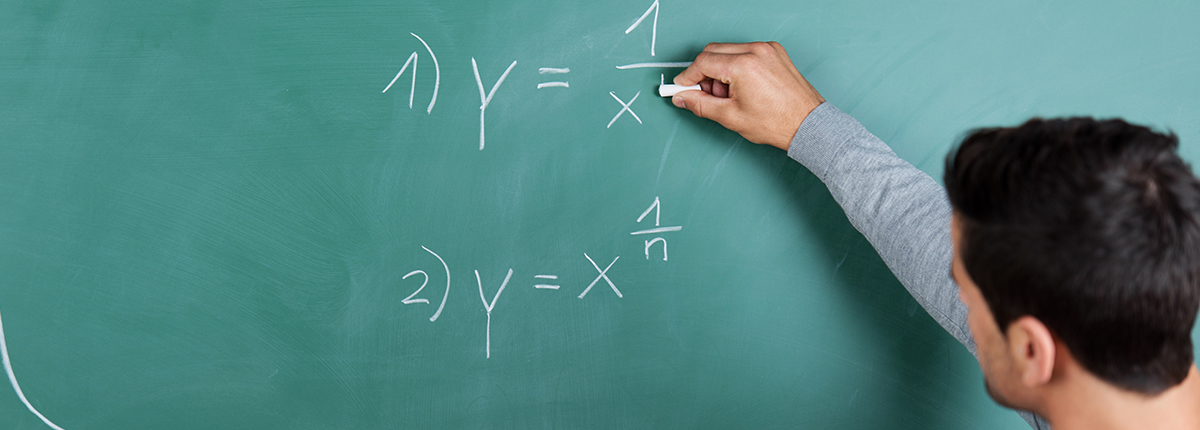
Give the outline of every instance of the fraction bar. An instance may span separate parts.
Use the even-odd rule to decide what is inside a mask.
[[[624,69],[645,68],[687,68],[693,63],[689,61],[687,62],[659,62],[637,63],[616,66],[617,69],[626,70]]]
[[[632,232],[631,235],[652,234],[664,232],[679,231],[683,228],[680,226],[672,226],[670,227],[663,227],[651,229]]]

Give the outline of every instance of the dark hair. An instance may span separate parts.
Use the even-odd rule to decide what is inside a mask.
[[[1100,378],[1123,389],[1154,395],[1183,382],[1194,360],[1190,334],[1200,303],[1200,183],[1176,152],[1179,138],[1120,120],[1077,118],[1044,120],[1035,118],[1017,127],[975,129],[947,156],[944,179],[950,201],[961,222],[961,258],[970,277],[977,285],[1002,331],[1014,320],[1027,314],[1041,320],[1066,346],[1083,367]]]

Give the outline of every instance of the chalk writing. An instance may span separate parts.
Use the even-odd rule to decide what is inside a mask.
[[[435,322],[442,312],[449,294],[450,286],[450,271],[445,261],[437,254],[422,245],[422,249],[423,249],[436,257],[443,266],[446,274],[446,287],[442,301],[434,315],[430,318],[430,322]]]
[[[384,94],[393,85],[406,70],[411,63],[413,67],[412,76],[412,82],[410,87],[409,108],[412,108],[415,91],[418,54],[414,50],[408,58],[400,70],[386,87],[382,91]]]
[[[681,231],[683,226],[661,226],[662,203],[656,195],[652,203],[635,221],[639,224],[648,219],[649,213],[654,212],[654,225],[631,232],[630,235],[650,237],[642,243],[644,256],[649,260],[652,249],[661,243],[663,261],[668,261],[667,238],[660,236],[665,233]],[[489,89],[485,88],[476,58],[470,57],[471,65],[480,99],[479,111],[479,150],[486,148],[486,112],[498,90],[518,63],[513,60]],[[485,330],[485,357],[490,358],[491,345],[490,338],[491,317],[497,302],[511,280],[515,269],[510,269],[489,301],[485,293],[480,271],[474,270],[477,286],[487,319]],[[582,289],[577,298],[584,299],[601,280],[610,287],[617,299],[624,299],[623,294],[611,277],[612,270],[620,256],[616,256],[603,269],[585,252],[585,258],[597,272],[595,278]],[[654,0],[646,10],[624,32],[629,34],[650,18],[650,53],[652,57],[656,56],[657,24],[661,0]],[[568,80],[558,76],[569,74],[572,69],[565,67],[538,67],[538,75],[555,75],[535,85],[537,89],[558,88],[572,88]],[[431,304],[430,300],[421,296],[431,280],[428,271],[419,269],[410,271],[400,279],[404,280],[420,275],[423,283],[401,301],[402,305]],[[386,93],[411,66],[412,70],[409,104],[411,110],[415,91],[417,67],[420,55],[414,50],[382,92]],[[612,90],[608,94],[622,106],[606,125],[608,129],[627,113],[640,124],[645,124],[632,106],[640,96],[639,90],[627,102],[616,95]],[[689,67],[692,63],[688,61],[671,62],[646,62],[617,65],[618,70],[653,68],[664,69]],[[557,291],[562,289],[565,284],[559,281],[559,276],[550,274],[534,275],[533,290]],[[429,322],[435,322],[445,307],[450,287],[450,270],[445,260],[422,245],[424,250],[437,258],[445,270],[447,283],[442,300]],[[409,33],[421,42],[428,52],[434,63],[436,75],[433,95],[426,113],[431,112],[436,100],[440,79],[440,70],[437,59],[429,45],[414,33]],[[665,82],[665,74],[660,74],[660,85]]]
[[[486,147],[486,112],[497,90],[508,76],[517,62],[514,60],[494,84],[489,92],[485,90],[476,59],[472,56],[471,63],[480,96],[479,147],[481,151]],[[651,38],[650,43],[650,57],[656,56],[657,34],[657,24],[661,8],[660,0],[653,0],[647,9],[626,28],[624,33],[629,34],[638,28],[649,18]],[[409,100],[410,110],[414,102],[417,68],[420,56],[414,50],[395,75],[381,92],[386,93],[411,66],[412,71]],[[434,90],[426,113],[431,113],[436,102],[440,85],[440,66],[437,58],[429,44],[422,38],[414,33],[409,33],[424,46],[433,61],[435,69]],[[691,65],[691,61],[678,61],[676,62],[646,62],[617,65],[616,68],[621,70],[645,68],[685,68]],[[622,105],[622,109],[607,123],[606,128],[610,128],[627,111],[640,125],[644,122],[630,107],[640,94],[640,90],[627,104],[610,91],[610,95]],[[564,79],[543,81],[536,84],[536,89],[571,88],[570,82]],[[570,73],[571,69],[567,67],[538,67],[538,75],[557,75]],[[660,86],[663,80],[660,75]]]
[[[659,4],[658,0],[655,0],[649,8],[629,27],[625,30],[625,34],[628,34],[635,29],[648,17],[651,12],[654,12],[654,17],[652,23],[652,35],[650,53],[651,56],[655,56],[655,49],[657,30],[657,24],[659,8]]]
[[[480,96],[479,147],[481,151],[486,147],[486,111],[498,89],[518,62],[513,61],[494,84],[489,92],[485,90],[476,59],[472,56],[471,63]],[[661,6],[659,0],[654,0],[646,10],[625,30],[625,34],[629,34],[654,14],[650,26],[651,37],[650,52],[652,57],[656,55],[657,31],[657,23]],[[412,71],[409,100],[410,110],[414,102],[417,70],[420,55],[413,51],[390,82],[381,90],[385,94],[411,66]],[[440,66],[437,58],[429,44],[415,33],[409,33],[425,47],[434,63],[435,69],[435,78],[434,91],[426,112],[430,114],[436,102],[440,83]],[[684,68],[689,66],[692,62],[649,62],[618,65],[617,69],[656,68]],[[610,95],[622,105],[621,110],[607,123],[606,128],[610,128],[627,111],[640,125],[644,122],[630,107],[640,94],[640,90],[627,104],[610,91]],[[570,82],[566,80],[550,80],[535,84],[538,90],[550,88],[571,88]],[[571,69],[566,67],[541,67],[537,69],[540,75],[554,75],[570,73]]]
[[[480,144],[479,148],[482,152],[485,146],[484,115],[487,107],[501,84],[507,77],[517,62],[514,60],[492,87],[490,91],[485,94],[483,84],[478,69],[476,61],[472,56],[471,61],[475,78],[477,82],[481,101],[480,112]]]
[[[693,63],[689,61],[685,61],[683,62],[658,62],[636,63],[615,66],[616,68],[621,70],[641,68],[687,68]]]
[[[431,113],[433,108],[436,103],[438,92],[440,85],[440,66],[436,56],[433,51],[423,39],[414,33],[409,33],[413,36],[418,39],[427,50],[433,60],[435,68],[435,82],[433,94],[427,109],[427,114]]]
[[[536,289],[545,289],[558,290],[560,287],[560,285],[543,284],[535,284],[534,287]],[[535,275],[535,279],[556,280],[559,278],[555,275]]]
[[[415,270],[403,276],[402,279],[406,279],[411,276],[417,274],[423,275],[424,279],[420,287],[415,291],[404,299],[401,302],[406,305],[408,304],[419,303],[429,304],[429,300],[421,298],[414,299],[412,298],[423,290],[428,282],[429,278],[428,274],[421,270]]]
[[[486,358],[490,358],[490,329],[491,313],[495,306],[496,302],[506,287],[514,271],[510,268],[500,287],[489,303],[484,295],[482,284],[478,270],[475,270],[475,276],[476,276],[479,289],[480,297],[486,310],[487,318],[486,339],[485,343],[486,353]]]
[[[663,261],[668,261],[667,243],[665,239],[661,237],[657,237],[645,242],[644,245],[644,252],[647,260],[649,260],[650,252],[651,247],[656,243],[662,243],[663,255]]]
[[[569,88],[569,83],[565,81],[552,81],[548,82],[544,82],[537,84],[537,89],[556,87]],[[538,69],[539,74],[564,74],[570,72],[570,68],[554,68],[544,67]]]
[[[494,295],[488,300],[483,287],[482,276],[478,270],[474,270],[479,294],[486,314],[485,339],[485,358],[490,358],[491,345],[490,338],[491,317],[499,298],[506,289],[515,271],[510,268]],[[584,288],[578,298],[583,299],[590,292],[592,288],[602,280],[610,287],[619,300],[623,295],[609,276],[611,270],[620,257],[615,257],[603,270],[588,254],[584,253],[585,258],[589,261],[598,274],[595,279]],[[422,275],[423,283],[419,288],[400,302],[403,304],[429,304],[428,299],[413,298],[424,289],[429,280],[428,272],[422,270],[412,270],[401,279],[405,279],[418,275]],[[556,291],[562,288],[558,281],[559,275],[540,274],[534,276],[535,282],[533,288],[537,290],[549,290]],[[449,290],[449,268],[445,261],[435,253],[422,245],[423,249],[436,257],[446,270],[447,280],[447,293]],[[438,312],[430,321],[435,321],[441,312],[441,307]],[[446,297],[444,297],[441,306],[445,305]]]
[[[642,121],[630,107],[630,106],[640,95],[640,91],[627,103],[623,101],[612,92],[609,93],[616,101],[622,105],[622,109],[610,121],[606,127],[606,128],[610,128],[613,123],[622,116],[625,112],[629,112],[641,125]]]
[[[671,226],[669,227],[662,227],[644,230],[637,231],[630,233],[631,235],[654,234],[664,232],[679,231],[683,228],[680,226]]]
[[[656,228],[641,230],[632,232],[631,235],[659,234],[658,233],[678,231],[682,230],[682,226],[676,226],[660,227],[661,204],[659,199],[656,195],[654,202],[636,219],[636,223],[641,223],[649,214],[652,210],[656,214],[654,219]],[[658,237],[644,242],[644,254],[648,260],[651,247],[656,243],[662,243],[663,253],[663,261],[668,261],[667,244],[667,240],[661,237]]]
[[[410,64],[413,66],[412,73],[412,82],[410,87],[409,108],[412,109],[413,100],[415,91],[418,54],[414,50],[408,58],[400,70],[384,89],[381,93],[386,93],[406,70]],[[435,81],[433,93],[429,104],[427,108],[427,114],[430,114],[436,103],[438,92],[440,85],[440,66],[436,56],[428,44],[419,36],[414,33],[409,33],[414,37],[426,48],[434,63],[435,69]]]
[[[657,226],[660,224],[661,206],[659,198],[656,196],[653,202],[636,220],[639,224],[651,211],[655,211],[655,225]]]
[[[623,295],[607,275],[608,270],[612,267],[619,258],[619,256],[613,259],[605,269],[601,270],[595,262],[585,253],[584,254],[588,260],[599,273],[599,274],[585,289],[578,297],[580,299],[584,298],[594,285],[602,279],[607,283],[617,296],[619,298],[623,298]]]

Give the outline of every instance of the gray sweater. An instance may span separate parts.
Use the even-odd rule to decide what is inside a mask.
[[[943,328],[975,355],[976,345],[967,326],[967,309],[959,299],[957,288],[949,273],[952,256],[952,246],[949,230],[951,210],[945,190],[929,176],[896,155],[886,144],[866,130],[857,120],[828,103],[823,103],[808,115],[792,139],[787,155],[805,166],[826,184],[835,200],[841,205],[851,223],[870,242],[893,273],[916,300]],[[1041,418],[1026,412],[1019,413],[1035,429],[1050,429],[1049,425]]]

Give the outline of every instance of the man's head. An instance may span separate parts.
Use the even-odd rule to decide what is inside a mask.
[[[1018,127],[974,130],[946,160],[945,183],[954,212],[955,257],[952,271],[970,311],[969,324],[979,347],[979,356],[992,396],[1005,405],[1027,408],[1030,401],[1018,386],[1048,381],[1056,361],[1068,358],[1099,379],[1127,391],[1154,395],[1182,382],[1193,363],[1193,349],[1190,334],[1200,303],[1200,183],[1176,153],[1178,138],[1118,120],[1099,121],[1088,118],[1031,120]]]

